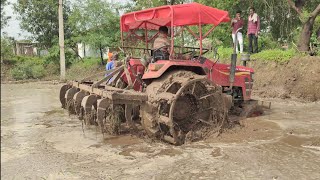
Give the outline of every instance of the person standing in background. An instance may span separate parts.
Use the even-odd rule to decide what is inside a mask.
[[[119,56],[118,53],[114,53],[111,57],[111,61],[109,61],[106,65],[106,69],[107,71],[115,68],[119,66],[118,60]]]
[[[112,61],[112,59],[113,53],[109,51],[108,54],[108,62]]]
[[[232,36],[233,42],[236,47],[236,52],[237,54],[239,52],[238,47],[238,43],[240,47],[240,53],[243,53],[243,39],[242,30],[244,22],[242,18],[241,17],[241,11],[237,11],[236,13],[236,17],[231,21],[232,32]],[[236,35],[236,32],[239,28],[241,28],[237,33]],[[237,36],[237,42],[236,44],[235,40]]]
[[[257,53],[258,51],[258,37],[260,29],[260,21],[259,17],[255,11],[254,7],[250,7],[249,11],[248,24],[248,29],[247,34],[249,41],[249,47],[248,52],[251,53]],[[253,43],[251,42],[254,42],[254,50],[253,47]]]

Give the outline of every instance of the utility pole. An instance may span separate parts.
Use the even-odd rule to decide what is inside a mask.
[[[59,38],[60,56],[60,79],[61,81],[65,81],[66,80],[65,75],[65,59],[64,42],[64,34],[63,17],[63,4],[62,0],[59,0],[58,16],[59,22]]]

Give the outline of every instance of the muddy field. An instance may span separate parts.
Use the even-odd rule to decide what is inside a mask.
[[[320,179],[320,102],[304,103],[276,99],[272,101],[272,109],[260,117],[247,119],[241,122],[242,126],[238,126],[223,133],[218,137],[177,147],[160,142],[152,142],[147,139],[142,139],[128,135],[118,137],[102,136],[97,128],[82,128],[81,122],[75,117],[70,117],[60,106],[58,95],[60,85],[55,85],[48,83],[28,83],[24,84],[1,84],[1,179],[282,179]]]
[[[253,67],[255,71],[254,82],[255,80],[254,89],[254,93],[260,97],[268,97],[286,99],[294,99],[300,101],[309,102],[320,101],[320,56],[315,56],[313,57],[309,56],[307,57],[296,57],[287,62],[282,63],[272,62],[254,61],[249,63],[249,66]]]

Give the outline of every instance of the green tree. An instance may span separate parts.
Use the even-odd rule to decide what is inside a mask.
[[[135,5],[130,8],[128,8],[129,11],[133,11],[140,10],[147,8],[158,7],[156,6],[171,5],[178,4],[189,3],[193,1],[194,0],[146,0],[131,0],[134,4]]]
[[[82,1],[79,1],[76,3],[70,16],[69,23],[73,30],[73,35],[72,42],[82,42],[86,44],[90,45],[91,48],[99,49],[101,58],[102,65],[104,63],[103,58],[103,52],[105,47],[115,47],[119,46],[120,36],[120,27],[119,22],[120,18],[117,12],[118,7],[117,4],[111,4],[102,0],[86,0]]]
[[[8,21],[11,17],[10,16],[6,16],[4,11],[4,7],[9,4],[7,1],[8,0],[1,0],[1,29],[6,26]]]
[[[13,45],[14,39],[9,37],[5,34],[2,36],[1,37],[1,63],[3,60],[7,60],[13,56]]]
[[[309,51],[309,46],[311,35],[312,37],[313,29],[314,25],[319,27],[318,28],[315,32],[316,32],[318,37],[320,33],[320,28],[318,24],[315,25],[316,21],[316,19],[320,13],[320,6],[319,1],[313,0],[299,0],[291,1],[293,0],[288,0],[288,4],[296,11],[300,20],[302,24],[302,28],[300,34],[300,36],[298,42],[298,47],[300,51]]]
[[[54,44],[54,40],[58,38],[58,1],[56,0],[38,1],[40,0],[18,0],[18,2],[14,5],[14,9],[18,14],[21,21],[20,25],[22,29],[23,29],[32,34],[34,39],[35,40],[43,44],[45,48],[50,48]],[[68,22],[68,16],[70,12],[70,6],[68,2],[64,2],[64,22]],[[70,36],[70,27],[65,26],[65,39],[68,39]]]

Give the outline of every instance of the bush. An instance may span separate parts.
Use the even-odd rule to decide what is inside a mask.
[[[77,65],[78,65],[84,68],[90,67],[94,66],[99,65],[101,64],[101,60],[98,58],[87,58],[83,59],[83,60],[76,63],[74,64]]]
[[[53,47],[49,49],[49,54],[43,59],[45,60],[44,62],[46,65],[50,63],[59,64],[60,64],[60,53],[59,46],[53,46]],[[68,67],[74,62],[77,60],[75,53],[70,50],[66,48],[65,53],[65,59],[66,67]]]
[[[60,68],[59,64],[50,63],[46,65],[45,66],[45,71],[47,76],[58,75],[60,72]]]
[[[10,72],[11,76],[16,80],[28,79],[27,78],[26,71],[25,72],[24,68],[18,67],[13,68]]]
[[[280,48],[280,44],[279,43],[281,42],[276,41],[271,37],[267,35],[261,35],[260,37],[259,35],[258,41],[258,45],[259,51],[265,50],[269,49]]]
[[[271,49],[269,50],[265,50],[260,52],[256,54],[252,54],[251,57],[251,59],[256,60],[269,61],[282,62],[286,62],[290,60],[290,59],[299,54],[293,49],[285,50],[275,49]]]
[[[10,71],[11,75],[15,80],[30,79],[36,79],[44,77],[45,73],[45,69],[43,64],[43,60],[39,58],[27,57],[16,57],[15,60],[16,60],[16,64],[12,70]]]
[[[44,65],[45,62],[43,58],[38,57],[34,56],[35,57],[29,56],[16,56],[11,59],[17,64],[24,63],[24,62],[28,62],[34,64],[40,65]]]
[[[9,60],[11,59],[13,55],[13,50],[12,52],[13,46],[13,39],[10,38],[5,36],[3,37],[1,34],[1,61],[5,60]]]
[[[286,62],[288,61],[295,56],[300,55],[293,49],[286,50],[276,49],[271,49],[267,50],[264,50],[258,53],[254,54],[251,55],[251,59],[254,60],[271,61],[280,62]],[[218,47],[218,53],[220,58],[220,62],[230,62],[231,56],[232,52],[233,54],[233,49],[231,48]],[[238,60],[240,59],[240,55],[238,53]]]
[[[96,73],[104,70],[106,68],[103,66],[101,66],[101,62],[99,58],[85,58],[80,61],[73,63],[67,71],[67,79],[80,79],[86,77],[90,75],[96,74]]]
[[[232,48],[228,48],[220,47],[219,49],[218,47],[218,52],[220,59],[230,59],[231,57],[232,52],[233,54],[233,50]]]
[[[32,77],[32,69],[30,65],[30,63],[26,62],[25,62],[17,64],[11,71],[11,74],[14,79],[18,80],[27,79],[31,77]]]
[[[35,65],[31,67],[31,73],[32,71],[31,75],[32,73],[32,78],[38,79],[43,78],[45,74],[45,70],[43,66],[39,65]]]

